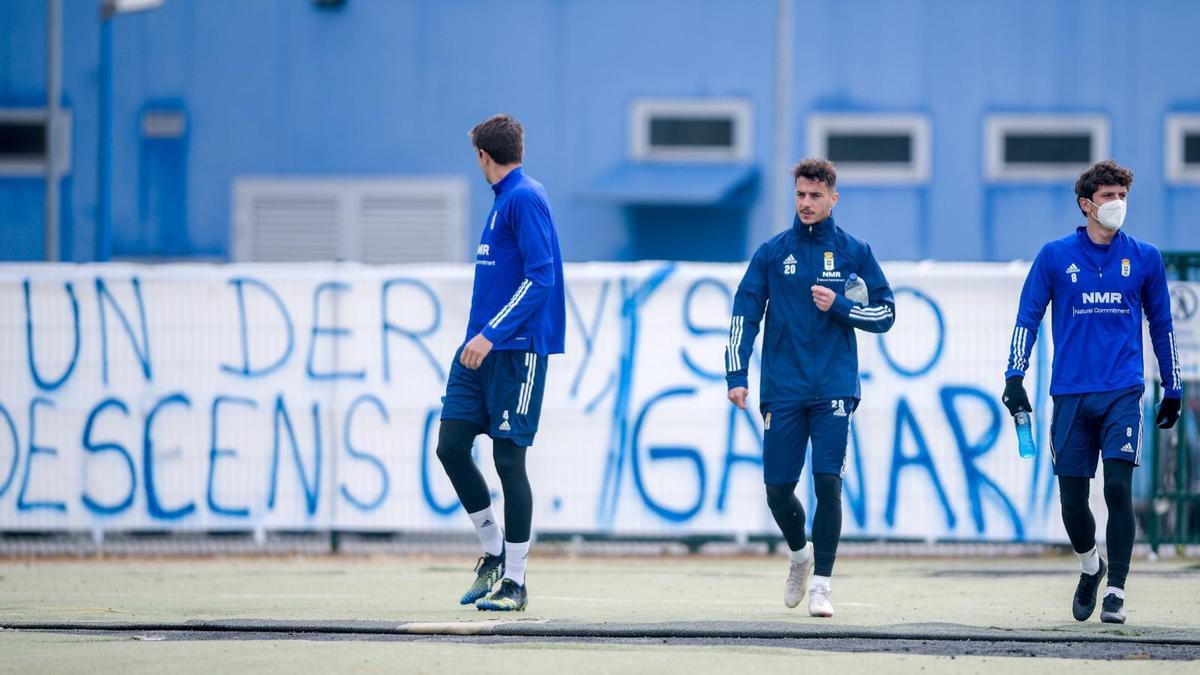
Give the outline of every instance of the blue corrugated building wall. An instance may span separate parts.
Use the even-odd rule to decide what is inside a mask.
[[[1169,249],[1200,249],[1200,184],[1167,181],[1164,168],[1164,124],[1170,113],[1200,113],[1199,3],[1182,0],[1003,0],[855,0],[348,0],[332,10],[301,0],[166,0],[160,9],[112,17],[104,44],[98,0],[64,0],[63,103],[72,120],[70,167],[62,182],[61,258],[67,260],[194,258],[223,260],[231,256],[231,184],[245,175],[467,175],[471,179],[470,221],[474,229],[484,221],[491,199],[465,135],[474,123],[495,112],[509,111],[527,125],[527,170],[546,184],[557,214],[568,260],[622,260],[643,257],[743,260],[756,243],[784,226],[771,199],[790,194],[775,155],[777,41],[782,7],[790,7],[790,95],[786,102],[790,160],[807,155],[806,129],[812,115],[843,112],[916,113],[930,120],[929,178],[913,184],[844,184],[836,213],[842,225],[870,241],[880,259],[1000,260],[1032,257],[1040,243],[1079,224],[1070,181],[991,181],[984,173],[985,119],[1000,113],[1093,113],[1108,120],[1112,156],[1136,171],[1127,230]],[[713,199],[663,205],[609,190],[615,175],[626,192],[655,186],[657,168],[642,176],[630,158],[630,107],[641,98],[745,99],[751,111],[750,157],[735,195],[716,207]],[[45,3],[39,0],[0,1],[0,108],[42,107],[45,102]],[[43,180],[0,175],[0,258],[43,260]],[[179,146],[146,143],[139,127],[147,109],[181,110],[188,132]],[[108,145],[109,228],[102,227],[98,186],[101,142]],[[112,91],[107,129],[101,129],[101,81]],[[685,171],[663,180],[691,182]]]

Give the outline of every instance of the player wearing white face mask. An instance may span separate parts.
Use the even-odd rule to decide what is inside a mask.
[[[1124,191],[1113,189],[1114,198],[1099,206],[1090,198],[1085,199],[1095,210],[1093,214],[1096,220],[1103,228],[1115,232],[1122,227],[1127,211],[1127,205],[1124,197],[1115,196],[1121,194],[1127,194],[1128,186],[1126,186]],[[1119,188],[1122,186],[1106,186],[1112,188]]]
[[[1103,622],[1124,623],[1125,586],[1136,528],[1131,496],[1132,470],[1139,464],[1142,446],[1143,349],[1142,314],[1146,315],[1164,389],[1155,422],[1161,429],[1171,428],[1179,418],[1183,394],[1163,259],[1157,248],[1121,232],[1133,173],[1111,160],[1092,165],[1075,185],[1077,204],[1088,222],[1070,235],[1045,244],[1032,265],[1023,289],[1011,344],[1003,400],[1010,413],[1033,412],[1022,382],[1046,306],[1052,305],[1053,359],[1050,389],[1054,404],[1050,433],[1054,471],[1058,479],[1064,526],[1082,566],[1072,605],[1073,617],[1084,622],[1094,611],[1101,580],[1108,571],[1101,616]],[[1104,469],[1104,496],[1109,513],[1107,525],[1108,566],[1097,554],[1095,535],[1096,524],[1089,506],[1090,483],[1102,457]]]

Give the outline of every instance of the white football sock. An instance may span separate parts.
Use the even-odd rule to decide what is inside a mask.
[[[810,542],[797,551],[789,550],[789,557],[791,562],[796,563],[805,563],[812,559],[812,547]]]
[[[477,512],[468,514],[475,527],[476,533],[485,552],[491,555],[499,555],[503,550],[503,533],[497,521],[491,505]]]
[[[831,590],[831,577],[814,575],[811,582],[810,587],[816,588],[817,587],[823,588],[826,590]]]
[[[1123,600],[1125,599],[1125,594],[1123,589],[1118,588],[1111,586],[1109,586],[1105,589],[1104,596],[1113,595]]]
[[[519,543],[505,542],[506,552],[505,569],[504,578],[509,579],[522,586],[525,584],[525,572],[528,553],[530,546],[530,541]]]
[[[1081,565],[1082,572],[1086,574],[1093,575],[1099,571],[1099,558],[1097,548],[1094,546],[1090,551],[1083,553],[1076,553]]]

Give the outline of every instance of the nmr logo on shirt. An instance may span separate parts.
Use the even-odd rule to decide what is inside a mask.
[[[1082,295],[1082,304],[1120,304],[1122,301],[1122,294],[1118,292],[1084,292]]]

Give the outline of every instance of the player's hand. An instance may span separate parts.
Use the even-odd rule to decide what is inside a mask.
[[[748,389],[744,387],[736,387],[729,390],[727,395],[729,400],[740,409],[745,410],[748,394]]]
[[[489,354],[493,347],[493,343],[481,334],[478,334],[469,341],[462,349],[459,360],[462,365],[469,369],[478,369],[487,355]]]
[[[1173,427],[1180,417],[1182,400],[1181,398],[1164,398],[1156,407],[1156,415],[1155,422],[1159,429],[1169,429]]]
[[[1002,400],[1011,415],[1015,416],[1020,411],[1032,412],[1033,410],[1023,384],[1023,377],[1019,376],[1014,376],[1007,379],[1005,388]]]
[[[837,295],[833,290],[821,285],[813,285],[811,289],[813,300],[816,306],[823,312],[827,312],[832,306]]]

